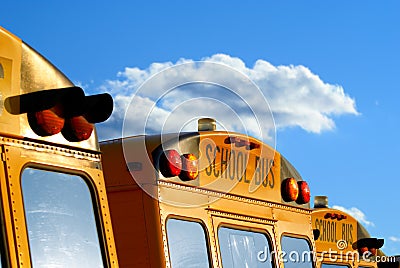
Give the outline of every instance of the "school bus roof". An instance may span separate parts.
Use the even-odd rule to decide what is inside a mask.
[[[317,208],[312,211],[312,228],[319,230],[319,234],[315,241],[317,251],[319,252],[333,250],[349,251],[353,251],[365,246],[377,249],[381,248],[383,244],[383,239],[372,238],[368,232],[362,224],[349,214],[339,210],[331,208]]]
[[[119,160],[114,164],[128,167],[132,179],[130,183],[148,187],[152,184],[155,188],[159,182],[173,183],[219,193],[235,195],[294,206],[309,208],[309,203],[299,204],[295,201],[284,201],[282,195],[282,182],[287,178],[293,178],[295,182],[303,180],[294,167],[274,149],[258,140],[239,133],[216,131],[197,132],[139,136],[130,137],[102,142],[101,149],[104,158],[110,158],[114,151],[119,151]],[[192,180],[184,180],[179,176],[164,176],[161,166],[162,156],[168,150],[175,150],[181,155],[193,154],[197,160],[198,170],[198,176]],[[119,184],[111,178],[107,178],[109,185]],[[122,153],[124,163],[120,163]],[[154,189],[148,191],[154,193]]]
[[[0,112],[0,135],[2,136],[23,139],[33,139],[40,142],[53,143],[70,147],[77,147],[93,151],[99,151],[95,130],[91,132],[85,140],[77,142],[66,135],[49,133],[38,133],[30,123],[29,119],[31,114],[45,110],[53,109],[57,104],[58,110],[56,112],[65,114],[67,110],[70,114],[77,113],[78,105],[80,110],[87,105],[82,103],[88,99],[81,88],[75,87],[71,81],[59,70],[51,63],[40,54],[20,39],[6,30],[0,27],[0,95],[1,93],[0,104],[3,108]],[[49,131],[54,131],[55,127],[65,130],[64,118],[57,120],[57,124],[53,124]],[[110,104],[110,97],[106,97],[107,105],[103,105],[103,109],[112,110],[112,99]],[[65,104],[67,98],[71,100],[67,109]],[[100,98],[95,98],[104,100],[103,96]],[[55,118],[51,113],[51,119]],[[63,102],[63,105],[58,105],[59,103]],[[79,95],[79,99],[74,97]],[[94,103],[92,97],[91,104]]]

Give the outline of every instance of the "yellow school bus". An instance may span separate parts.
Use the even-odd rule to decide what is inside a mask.
[[[370,268],[399,267],[398,261],[392,256],[386,256],[380,249],[384,243],[384,239],[373,238],[361,224],[353,217],[346,213],[336,209],[328,208],[327,196],[317,196],[315,200],[315,207],[312,213],[312,225],[315,235],[315,240],[317,267],[324,268],[338,268],[347,267]]]
[[[111,96],[105,94],[86,96],[82,89],[73,85],[71,81],[42,56],[18,38],[4,29],[0,28],[0,153],[1,160],[0,171],[0,219],[1,223],[0,238],[1,267],[118,267],[116,252],[102,168],[98,141],[94,124],[105,120],[110,116],[113,105]]]
[[[105,179],[119,262],[122,267],[286,267],[315,268],[313,257],[314,243],[311,225],[311,211],[309,207],[310,192],[307,184],[291,164],[278,152],[259,140],[238,133],[215,130],[215,120],[207,118],[199,120],[199,130],[187,133],[134,136],[100,143]]]

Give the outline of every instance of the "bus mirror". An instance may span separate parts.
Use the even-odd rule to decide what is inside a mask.
[[[318,229],[313,229],[313,234],[314,240],[318,240],[318,239],[320,235],[320,230]]]

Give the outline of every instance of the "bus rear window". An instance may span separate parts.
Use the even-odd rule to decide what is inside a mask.
[[[270,246],[269,242],[265,234],[257,232],[247,231],[224,227],[220,227],[218,230],[218,236],[223,267],[241,268],[244,267],[273,267]]]
[[[31,255],[32,267],[103,267],[103,260],[99,240],[91,195],[88,186],[84,180],[79,176],[48,171],[26,168],[22,174],[22,189],[29,243]]]
[[[175,219],[167,219],[167,224],[166,224],[171,267],[174,268],[201,267],[210,267],[210,263],[209,261],[205,231],[202,225],[197,222]]]
[[[313,268],[313,255],[309,244],[306,239],[288,236],[283,236],[281,241],[282,253],[281,255],[283,259],[282,259],[285,268]]]

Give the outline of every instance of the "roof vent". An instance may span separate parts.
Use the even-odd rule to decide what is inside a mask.
[[[202,118],[198,120],[198,131],[215,131],[216,129],[216,120],[212,118]]]
[[[328,197],[326,196],[315,196],[314,199],[314,208],[328,208]]]

